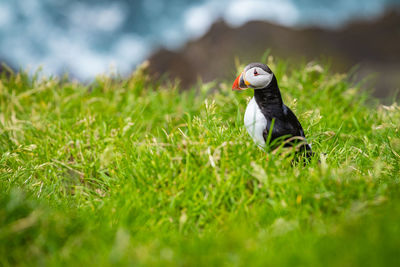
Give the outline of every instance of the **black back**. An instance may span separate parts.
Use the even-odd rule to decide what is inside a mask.
[[[272,123],[273,122],[271,137],[270,141],[274,141],[275,139],[285,137],[286,140],[292,137],[301,137],[286,144],[286,146],[290,146],[300,141],[299,139],[303,139],[305,142],[305,137],[303,129],[295,114],[285,105],[283,103],[281,95],[275,75],[274,75],[271,81],[267,87],[260,89],[255,89],[254,94],[255,100],[268,123],[263,135],[265,140],[267,141]],[[308,151],[311,151],[311,147],[306,143],[302,148]]]

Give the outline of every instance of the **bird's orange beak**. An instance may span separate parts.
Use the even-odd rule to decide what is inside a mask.
[[[249,88],[250,83],[243,78],[243,71],[235,80],[232,86],[232,90],[235,91],[239,91],[244,90],[248,88]]]
[[[240,80],[242,76],[242,72],[235,80],[232,86],[232,90],[235,91],[239,91],[244,89],[240,88]]]

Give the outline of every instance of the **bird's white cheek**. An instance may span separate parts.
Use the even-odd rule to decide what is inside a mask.
[[[271,82],[272,78],[272,74],[267,74],[263,75],[256,75],[258,76],[250,75],[246,75],[246,80],[255,88],[263,88],[265,87]]]

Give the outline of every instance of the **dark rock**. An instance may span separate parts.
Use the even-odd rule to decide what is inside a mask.
[[[233,79],[236,71],[234,61],[237,56],[243,64],[253,61],[259,61],[262,55],[267,49],[271,49],[272,55],[279,58],[296,60],[330,59],[333,71],[346,72],[358,64],[358,73],[361,78],[375,73],[374,85],[367,85],[375,88],[375,95],[383,97],[391,94],[400,87],[400,13],[392,10],[376,20],[363,20],[355,21],[338,29],[304,28],[289,28],[265,22],[254,21],[237,28],[231,28],[222,21],[216,22],[204,36],[197,40],[188,43],[181,51],[173,52],[163,49],[150,56],[150,72],[161,74],[167,73],[173,78],[179,78],[182,82],[182,87],[186,88],[196,83],[199,76],[206,82],[216,79]]]

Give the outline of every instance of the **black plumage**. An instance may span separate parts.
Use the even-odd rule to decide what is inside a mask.
[[[267,142],[268,135],[270,135],[270,142],[272,142],[276,139],[284,137],[283,140],[293,139],[284,146],[288,146],[296,144],[300,142],[305,142],[305,135],[302,126],[292,110],[283,103],[281,95],[275,75],[274,75],[270,83],[265,88],[254,90],[254,98],[262,113],[265,117],[268,123],[266,128],[263,133],[264,138]],[[311,151],[311,146],[306,143],[301,146],[301,150]],[[269,133],[271,125],[272,125],[272,133]],[[301,137],[299,138],[291,138],[293,137]]]

